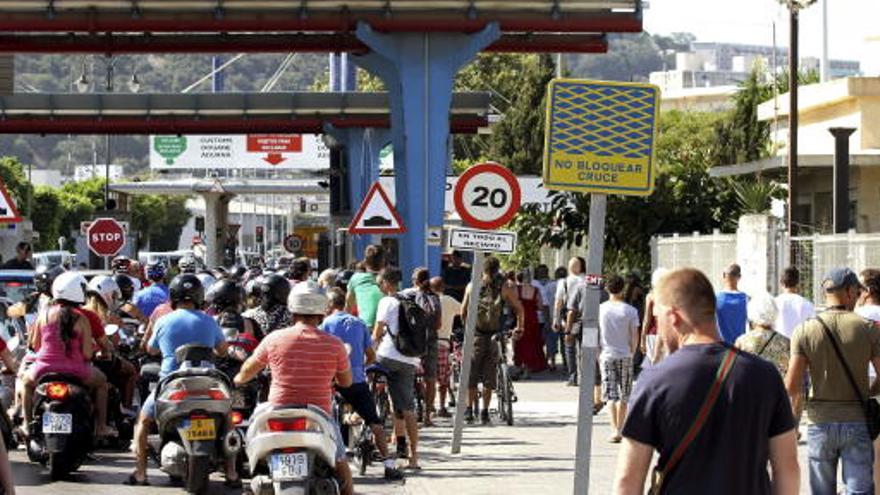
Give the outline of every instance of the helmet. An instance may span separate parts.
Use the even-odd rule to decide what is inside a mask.
[[[207,292],[216,281],[216,279],[211,273],[203,272],[196,275],[202,284],[204,291]]]
[[[241,286],[232,280],[224,279],[217,282],[207,291],[206,298],[207,302],[212,306],[216,308],[225,308],[236,307],[240,305],[243,298],[243,292]]]
[[[38,291],[44,295],[51,296],[52,285],[56,277],[66,271],[64,267],[59,265],[52,267],[45,265],[41,265],[36,270],[34,276],[35,285]]]
[[[197,266],[196,259],[192,256],[183,256],[178,262],[178,267],[181,273],[195,273]]]
[[[131,277],[125,274],[120,273],[113,276],[113,279],[117,286],[120,290],[121,296],[123,301],[131,300],[134,294],[135,290],[134,284]]]
[[[153,281],[158,281],[164,278],[166,274],[166,270],[164,264],[160,261],[156,261],[148,264],[146,270],[147,278]]]
[[[355,272],[352,270],[344,270],[337,273],[335,283],[336,287],[338,287],[344,290],[347,290],[348,283]]]
[[[123,272],[127,273],[131,266],[131,260],[124,256],[118,256],[111,261],[111,267],[112,271],[117,272]]]
[[[86,279],[80,274],[76,272],[64,272],[56,277],[52,285],[52,295],[53,299],[66,301],[75,304],[84,304],[85,298],[87,283]]]
[[[204,300],[204,289],[198,277],[193,274],[180,274],[173,279],[169,287],[170,300],[174,306],[183,302],[192,302],[197,306],[201,306]]]
[[[282,276],[274,273],[273,274],[265,275],[261,280],[259,284],[264,309],[278,305],[282,305],[286,303],[291,290],[290,282]]]
[[[241,265],[238,265],[234,267],[234,268],[230,273],[237,279],[241,280],[245,275],[248,271],[245,267]]]
[[[311,281],[305,281],[297,284],[290,292],[288,300],[288,309],[292,314],[305,315],[324,315],[326,311],[328,299],[320,290],[317,284]]]
[[[97,294],[103,301],[108,308],[114,308],[118,302],[122,297],[122,293],[118,285],[112,277],[102,275],[94,277],[89,283],[87,288],[88,292]]]

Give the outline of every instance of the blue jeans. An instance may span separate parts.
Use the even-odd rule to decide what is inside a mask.
[[[846,489],[845,493],[849,495],[874,493],[873,480],[873,465],[874,455],[872,442],[865,424],[859,421],[858,423],[836,423],[809,425],[808,430],[809,458],[809,478],[811,493],[815,495],[833,495],[837,493],[837,472],[838,460],[842,460],[842,473]]]
[[[548,360],[552,358],[555,360],[555,356],[558,352],[559,334],[552,329],[552,324],[548,323],[543,324],[543,336],[546,348],[546,356]]]

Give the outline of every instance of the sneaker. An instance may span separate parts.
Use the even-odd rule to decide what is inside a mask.
[[[572,387],[578,386],[577,379],[573,377],[567,381],[566,385]]]
[[[468,407],[465,411],[465,419],[466,423],[471,424],[473,424],[475,420],[472,408]]]
[[[481,412],[481,424],[484,425],[491,425],[491,421],[487,410],[485,410]]]
[[[402,471],[396,468],[384,467],[384,479],[387,481],[404,481],[404,475]]]

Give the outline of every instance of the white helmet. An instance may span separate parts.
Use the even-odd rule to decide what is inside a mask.
[[[291,291],[288,298],[288,309],[291,314],[308,315],[324,315],[327,309],[328,299],[320,290],[319,286],[311,281],[305,281],[296,284]]]
[[[83,304],[85,301],[85,297],[87,285],[87,281],[80,273],[69,271],[61,274],[55,278],[52,287],[52,297],[56,300],[62,300],[77,304]]]
[[[202,284],[204,290],[206,294],[211,286],[216,282],[216,278],[211,275],[207,273],[200,273],[195,275]]]
[[[118,302],[123,297],[120,288],[112,277],[100,275],[95,277],[89,282],[87,290],[100,296],[104,303],[109,308],[114,308]]]

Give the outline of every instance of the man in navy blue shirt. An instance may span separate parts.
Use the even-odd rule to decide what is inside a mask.
[[[343,341],[348,351],[353,380],[351,387],[338,389],[339,392],[355,411],[372,429],[377,448],[385,460],[385,478],[389,480],[400,480],[403,476],[395,466],[394,458],[389,456],[383,422],[377,415],[377,409],[371,392],[366,382],[365,364],[373,363],[376,359],[369,330],[363,321],[345,312],[346,294],[339,288],[332,288],[328,293],[328,317],[324,319],[320,328]]]
[[[722,276],[723,284],[723,289],[716,294],[716,311],[718,326],[721,336],[726,343],[733,345],[738,337],[746,332],[748,295],[738,290],[738,284],[741,277],[741,267],[734,262],[725,269]]]

